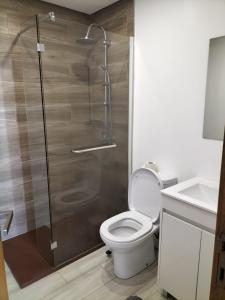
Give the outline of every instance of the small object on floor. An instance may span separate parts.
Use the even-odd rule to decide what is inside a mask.
[[[143,299],[137,296],[131,296],[126,299],[124,300],[141,300]]]
[[[111,256],[112,252],[111,250],[107,250],[106,253],[107,256]]]

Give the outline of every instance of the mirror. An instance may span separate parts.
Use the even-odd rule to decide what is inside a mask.
[[[207,79],[206,92],[205,109],[204,122],[203,137],[209,139],[223,140],[224,135],[225,113],[225,36],[221,37],[210,39],[209,49],[208,68]]]

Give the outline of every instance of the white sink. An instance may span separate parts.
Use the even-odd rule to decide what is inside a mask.
[[[197,200],[204,204],[206,204],[213,208],[213,210],[216,210],[217,203],[218,197],[218,190],[216,189],[203,184],[198,183],[191,186],[180,191],[179,193]]]
[[[162,190],[162,206],[163,208],[180,215],[186,218],[191,219],[195,222],[211,229],[215,230],[216,223],[216,219],[218,200],[218,196],[219,184],[215,182],[204,179],[200,177],[196,177],[189,180],[185,181],[166,189]]]

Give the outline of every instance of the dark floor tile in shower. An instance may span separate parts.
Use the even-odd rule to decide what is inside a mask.
[[[48,263],[41,255],[38,251],[35,241],[35,231],[31,231],[21,235],[3,242],[5,260],[7,263],[14,276],[21,288],[22,288],[48,275],[52,273],[55,269],[48,264]]]

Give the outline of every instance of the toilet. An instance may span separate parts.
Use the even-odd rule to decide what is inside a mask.
[[[130,278],[154,262],[155,258],[154,244],[153,237],[154,233],[158,231],[159,227],[159,220],[161,205],[161,189],[168,187],[177,183],[177,179],[170,175],[164,175],[153,170],[152,169],[143,167],[143,168],[138,169],[131,175],[128,194],[128,201],[129,211],[121,213],[103,222],[100,228],[100,235],[106,246],[106,247],[112,251],[114,263],[114,272],[117,277],[124,279]]]

